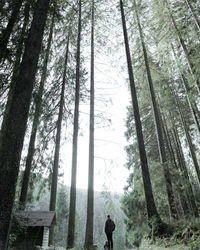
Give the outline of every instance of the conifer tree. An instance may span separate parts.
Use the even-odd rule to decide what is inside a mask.
[[[68,227],[67,246],[67,250],[68,248],[72,248],[74,247],[75,227],[75,222],[76,200],[76,183],[77,163],[77,159],[78,137],[79,117],[80,85],[80,54],[81,32],[82,25],[81,18],[81,9],[82,5],[81,0],[79,0],[78,5],[79,12],[78,23],[77,47],[76,60],[76,77],[75,98],[74,119],[73,135],[73,139],[72,160],[72,166],[71,181],[70,194],[69,215]]]
[[[90,90],[90,114],[89,145],[89,162],[88,183],[88,187],[87,208],[87,215],[86,226],[85,243],[84,245],[85,249],[92,249],[93,243],[93,226],[94,206],[94,0],[92,0],[91,15],[91,63]]]
[[[39,124],[39,120],[41,113],[42,101],[44,89],[44,85],[46,80],[47,74],[47,69],[49,58],[51,44],[52,40],[54,24],[55,20],[55,9],[54,11],[49,34],[47,47],[43,64],[41,80],[40,79],[39,89],[37,94],[35,110],[32,127],[28,150],[23,178],[22,183],[21,191],[19,200],[22,206],[24,207],[26,202],[28,189],[29,180],[31,172],[32,162],[34,154],[35,148],[35,143],[38,125]]]
[[[160,160],[162,164],[164,172],[164,175],[166,183],[166,187],[170,212],[170,216],[175,217],[176,217],[176,211],[174,201],[174,197],[171,180],[169,169],[167,163],[167,159],[165,149],[163,136],[161,126],[161,121],[160,121],[158,109],[155,94],[155,92],[151,75],[148,59],[146,47],[142,30],[138,13],[137,9],[136,0],[134,0],[134,7],[135,9],[138,26],[143,51],[145,64],[147,73],[147,76],[149,87],[151,98],[152,103],[152,107],[154,115],[155,124],[157,136],[158,146],[160,154]]]
[[[137,139],[139,151],[141,165],[143,181],[147,211],[148,219],[150,220],[154,217],[158,219],[160,222],[160,218],[155,205],[152,189],[150,177],[147,160],[144,142],[142,130],[142,125],[141,125],[139,109],[138,104],[136,91],[131,60],[129,45],[127,32],[125,18],[122,0],[120,0],[120,6],[122,19],[124,38],[126,52],[127,62],[129,77],[131,93],[135,121],[136,127]]]
[[[59,158],[60,150],[61,132],[61,128],[63,117],[63,112],[65,100],[64,101],[64,96],[66,85],[66,75],[68,59],[69,51],[69,33],[68,35],[66,48],[66,52],[64,66],[63,77],[61,93],[59,108],[59,112],[58,116],[57,125],[56,139],[55,148],[54,158],[53,169],[52,177],[51,190],[50,203],[49,210],[51,211],[55,211],[56,206],[57,186],[58,178]],[[53,231],[53,227],[51,227],[50,231],[49,240],[49,244],[52,245],[53,241],[53,236],[54,232]]]

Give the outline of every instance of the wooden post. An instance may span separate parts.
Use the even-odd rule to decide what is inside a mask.
[[[44,227],[43,234],[43,235],[42,249],[47,249],[48,248],[49,236],[49,228],[48,227]]]

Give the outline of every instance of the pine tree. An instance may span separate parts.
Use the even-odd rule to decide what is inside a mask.
[[[46,80],[47,74],[47,68],[49,59],[50,49],[52,41],[53,31],[55,19],[55,11],[54,11],[51,24],[48,41],[47,47],[43,64],[41,80],[40,79],[39,89],[37,94],[35,111],[33,121],[30,140],[29,143],[28,151],[27,155],[25,168],[22,183],[20,198],[19,200],[22,206],[24,207],[26,202],[28,189],[30,175],[31,173],[32,162],[34,154],[35,148],[35,143],[39,120],[41,114],[42,100],[44,89],[44,85]]]
[[[144,142],[143,138],[142,127],[140,119],[140,116],[138,104],[136,91],[131,60],[128,39],[124,12],[122,0],[120,0],[120,4],[122,20],[124,36],[125,45],[127,61],[129,77],[131,93],[135,121],[136,127],[137,138],[139,151],[141,164],[142,173],[145,196],[147,209],[148,219],[151,220],[153,216],[154,217],[158,218],[158,222],[160,220],[155,204],[152,189],[150,177],[147,160]]]
[[[158,146],[160,154],[160,160],[163,167],[166,184],[166,188],[168,197],[168,201],[170,210],[170,216],[175,217],[176,217],[176,211],[174,201],[174,197],[171,180],[169,169],[167,163],[166,153],[165,151],[164,142],[159,115],[158,110],[153,83],[151,75],[147,53],[146,47],[142,30],[138,13],[137,8],[136,1],[134,0],[134,7],[135,9],[138,26],[143,51],[145,64],[147,73],[147,76],[149,87],[151,98],[152,103],[152,107],[154,115],[155,124],[157,136]]]
[[[49,210],[51,211],[55,211],[56,205],[57,186],[58,178],[59,158],[60,150],[61,132],[61,128],[63,117],[63,112],[65,100],[64,101],[64,96],[66,85],[66,73],[68,60],[69,50],[69,33],[68,36],[66,48],[66,52],[64,66],[63,78],[62,85],[60,101],[59,108],[59,113],[57,123],[56,141],[54,157],[53,170],[52,177],[51,190],[50,203]],[[52,245],[53,241],[53,236],[54,232],[53,231],[53,227],[51,227],[50,231],[49,240],[49,244]]]
[[[88,183],[88,188],[87,209],[87,217],[86,226],[85,243],[84,245],[85,249],[92,249],[93,243],[93,226],[94,206],[94,0],[92,0],[92,4],[91,13],[92,11],[91,18],[91,67],[90,86],[91,84],[90,91],[90,128],[89,133],[90,131],[89,140],[89,164]]]

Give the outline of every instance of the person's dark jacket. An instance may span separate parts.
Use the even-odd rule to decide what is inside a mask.
[[[106,223],[105,224],[105,233],[112,233],[115,229],[115,224],[111,219],[107,219]]]

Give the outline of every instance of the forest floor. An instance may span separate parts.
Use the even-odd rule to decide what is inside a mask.
[[[166,243],[161,245],[155,244],[151,244],[147,241],[143,241],[139,249],[135,248],[134,250],[161,250],[167,249],[165,250],[190,250],[191,248],[189,246],[181,244],[176,245],[172,246],[168,246]]]

